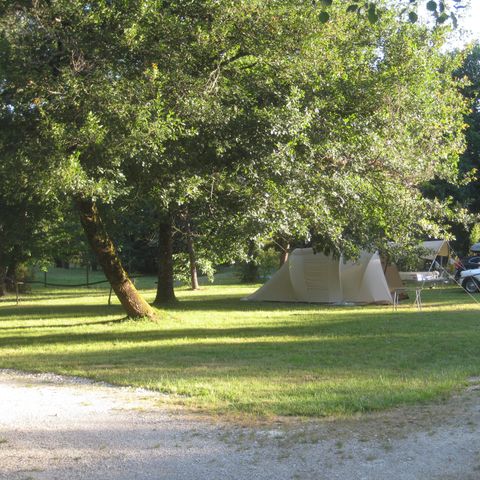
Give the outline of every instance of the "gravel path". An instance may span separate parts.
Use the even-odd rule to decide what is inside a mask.
[[[367,480],[385,479],[406,480],[476,480],[480,479],[480,389],[475,378],[465,392],[441,404],[405,409],[347,420],[304,422],[289,420],[267,425],[241,426],[204,420],[158,407],[159,393],[117,387],[53,375],[36,375],[0,370],[0,480],[66,480],[87,479],[118,480],[151,479],[260,480],[264,479]]]

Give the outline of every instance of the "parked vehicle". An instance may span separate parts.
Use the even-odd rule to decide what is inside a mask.
[[[460,280],[460,273],[468,270],[479,269],[480,267],[480,255],[476,255],[467,257],[466,257],[455,262],[455,279],[458,283]]]
[[[460,271],[460,275],[459,282],[467,293],[476,293],[480,292],[480,268],[471,269]]]

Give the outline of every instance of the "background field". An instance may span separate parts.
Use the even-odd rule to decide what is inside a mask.
[[[36,284],[31,294],[23,296],[17,307],[12,297],[0,300],[0,367],[34,371],[45,371],[84,376],[117,384],[141,386],[167,393],[164,401],[211,413],[269,416],[282,415],[318,416],[337,415],[387,408],[399,404],[423,402],[444,396],[465,385],[468,377],[480,375],[480,307],[458,288],[450,287],[423,291],[424,310],[419,313],[412,305],[412,300],[404,301],[397,312],[386,306],[342,307],[296,304],[251,303],[239,301],[257,287],[234,284],[235,277],[228,271],[217,276],[219,284],[204,286],[196,293],[180,287],[177,291],[179,303],[159,311],[159,323],[125,320],[117,299],[108,307],[108,289],[105,284],[92,288],[46,288]],[[85,277],[85,271],[52,270],[47,281],[54,283],[81,283]],[[140,278],[137,283],[149,301],[153,300],[155,278]],[[100,279],[102,274],[91,274],[90,280]]]

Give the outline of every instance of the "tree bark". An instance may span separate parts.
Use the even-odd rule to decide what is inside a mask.
[[[196,261],[196,256],[194,246],[193,237],[190,220],[187,216],[186,222],[187,244],[187,249],[189,257],[189,262],[191,282],[191,290],[198,290],[199,288]]]
[[[0,297],[5,296],[6,292],[6,286],[5,282],[6,272],[7,271],[6,267],[5,267],[0,264]]]
[[[111,240],[106,231],[100,216],[95,202],[89,199],[77,198],[76,205],[79,211],[81,223],[89,243],[96,256],[97,260],[110,284],[126,312],[128,317],[137,318],[147,317],[153,319],[156,317],[155,312],[139,293],[134,286],[123,267],[121,261]]]
[[[176,301],[174,290],[173,250],[173,220],[170,213],[160,220],[159,227],[158,252],[158,273],[157,292],[154,304],[157,305],[161,305],[171,303]]]
[[[6,270],[6,283],[5,281],[6,290],[10,292],[15,292],[15,287],[17,279],[17,272],[18,262],[14,260],[12,260],[10,264]]]
[[[285,264],[288,259],[289,254],[290,244],[289,243],[283,244],[285,245],[280,244],[282,249],[281,253],[280,254],[280,268]]]

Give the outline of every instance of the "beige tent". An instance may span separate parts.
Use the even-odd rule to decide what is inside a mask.
[[[269,281],[245,300],[256,301],[304,302],[315,303],[392,303],[391,291],[401,285],[397,270],[390,269],[388,274],[394,281],[390,287],[378,253],[368,253],[364,252],[356,262],[348,261],[344,262],[342,258],[338,259],[319,253],[314,253],[312,248],[294,250],[290,255],[288,260],[272,277]]]

